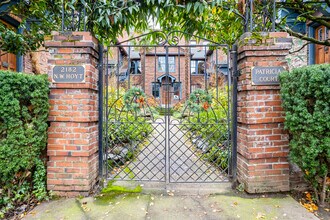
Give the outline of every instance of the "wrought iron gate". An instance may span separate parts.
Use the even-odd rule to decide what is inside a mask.
[[[231,104],[232,78],[230,68],[231,63],[228,46],[219,44],[193,35],[189,42],[183,39],[183,32],[176,31],[166,34],[159,32],[151,33],[161,38],[160,43],[142,45],[138,42],[146,42],[151,34],[147,34],[123,41],[104,50],[103,59],[103,71],[100,77],[101,87],[100,93],[102,124],[100,128],[102,132],[100,151],[101,167],[101,175],[108,179],[150,181],[173,183],[179,183],[196,182],[200,183],[228,181],[229,177],[235,174],[235,160],[236,154],[231,139],[232,125]]]

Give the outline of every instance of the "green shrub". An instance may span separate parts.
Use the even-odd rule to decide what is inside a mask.
[[[108,89],[108,98],[109,113],[108,121],[107,134],[109,147],[108,152],[110,154],[120,155],[120,159],[108,159],[108,168],[111,170],[124,164],[128,161],[132,161],[139,151],[139,144],[143,142],[149,136],[152,131],[151,117],[154,108],[150,108],[146,103],[146,96],[142,90],[134,87],[124,93],[123,89],[119,90],[120,94],[124,94],[118,98],[110,98],[116,96],[116,88],[109,86]],[[128,151],[123,157],[119,151],[124,148]]]
[[[285,72],[280,75],[281,87],[281,94],[284,108],[286,113],[285,120],[285,128],[288,129],[291,138],[290,143],[290,159],[299,166],[304,172],[306,180],[310,182],[315,192],[315,196],[320,205],[324,204],[327,194],[329,197],[329,186],[326,181],[329,181],[330,159],[330,65],[314,65],[309,67],[297,68],[290,72]]]
[[[212,98],[212,104],[210,108],[206,111],[201,111],[198,113],[194,113],[187,117],[183,123],[184,125],[183,129],[187,129],[192,139],[199,137],[201,139],[210,146],[213,146],[209,150],[203,154],[202,158],[210,162],[210,163],[223,170],[229,167],[228,166],[229,149],[230,145],[227,143],[228,137],[228,120],[227,116],[228,106],[228,92],[227,88],[223,89],[218,89],[218,95],[216,94],[217,90],[215,89],[211,90]]]
[[[48,126],[47,121],[49,109],[48,98],[49,89],[47,75],[38,76],[6,71],[0,71],[0,171],[0,218],[10,211],[15,207],[27,202],[34,198],[40,200],[46,197],[45,177],[46,173],[44,163],[40,158],[42,150],[45,149],[47,141],[47,130]]]

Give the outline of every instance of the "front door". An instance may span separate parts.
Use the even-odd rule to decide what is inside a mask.
[[[315,44],[315,63],[318,64],[326,63],[330,63],[330,58],[329,47],[327,46]],[[315,29],[315,36],[317,40],[322,41],[329,38],[329,29],[323,26],[319,26],[319,27]]]
[[[166,107],[170,105],[171,103],[171,96],[173,88],[172,84],[167,82],[165,81],[167,80],[163,80],[161,88],[162,88],[162,92],[161,95],[162,99],[162,103],[163,107]]]

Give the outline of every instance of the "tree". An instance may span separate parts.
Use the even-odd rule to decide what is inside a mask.
[[[144,1],[140,0],[76,0],[67,1],[51,0],[29,0],[31,1],[20,0],[19,4],[13,5],[4,12],[0,13],[10,13],[22,19],[21,27],[25,31],[22,33],[18,33],[0,24],[0,49],[7,52],[24,54],[29,51],[34,51],[41,45],[44,35],[50,34],[50,30],[61,30],[62,5],[66,13],[65,18],[69,18],[64,22],[66,25],[71,22],[71,17],[67,16],[72,12],[81,11],[82,5],[85,9],[82,19],[85,22],[87,30],[92,32],[100,41],[107,44],[114,43],[120,34],[121,36],[124,31],[128,33],[141,33],[150,30],[150,19],[155,20],[164,31],[179,30],[205,37],[221,43],[233,44],[238,36],[242,33],[243,29],[241,25],[242,21],[241,17],[237,16],[238,12],[235,0],[224,1],[220,0],[207,1],[203,0],[198,1],[158,0],[148,0]],[[225,27],[230,25],[230,31]],[[0,3],[1,4],[7,4],[7,1]]]
[[[287,24],[286,19],[290,14],[294,13],[298,14],[296,21],[299,22],[316,22],[330,29],[330,16],[325,13],[330,7],[330,0],[320,1],[316,1],[294,0],[286,0],[278,3],[278,8],[285,10],[289,13],[286,17],[282,18],[282,22],[277,25],[279,29],[287,32],[291,35],[307,41],[309,43],[313,43],[328,46],[330,46],[330,42],[329,39],[319,40],[311,36],[306,35],[296,32],[290,28]]]

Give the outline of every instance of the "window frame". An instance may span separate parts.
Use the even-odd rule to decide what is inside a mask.
[[[319,41],[323,41],[323,27],[321,27],[318,31],[318,39]]]
[[[203,68],[203,73],[199,73],[198,70],[198,63],[203,62],[205,65],[205,60],[191,60],[190,67],[190,68],[191,75],[204,75],[205,73],[204,69],[206,68]],[[192,68],[196,69],[195,70],[195,72],[192,71]],[[192,62],[194,63],[194,67],[192,67]]]
[[[131,60],[129,73],[131,74],[129,75],[140,75],[142,74],[141,67],[141,60]],[[132,65],[134,62],[134,70],[132,67],[133,65]],[[138,62],[138,65],[136,65],[136,62]],[[140,74],[139,72],[140,69]]]
[[[158,56],[157,61],[158,61],[157,64],[157,68],[158,72],[166,72],[166,56]],[[168,56],[168,67],[169,73],[175,73],[176,71],[176,61],[175,56]],[[164,58],[165,59],[161,62],[160,63],[160,58]],[[165,69],[160,68],[163,64],[164,68]],[[172,59],[170,58],[173,58],[173,63],[171,63]],[[173,70],[171,70],[171,66],[173,66]]]
[[[173,98],[174,100],[178,100],[182,99],[182,83],[180,82],[174,82],[173,85]],[[176,89],[175,85],[179,85],[177,88],[179,93],[179,97],[177,98],[175,98]]]
[[[161,93],[160,90],[161,92],[160,86],[161,88],[161,84],[158,82],[152,82],[151,85],[151,92],[152,96],[156,99],[159,99],[161,97]],[[157,92],[157,91],[154,90],[155,86],[157,87],[158,91],[158,95],[157,98],[154,94],[154,92]]]

